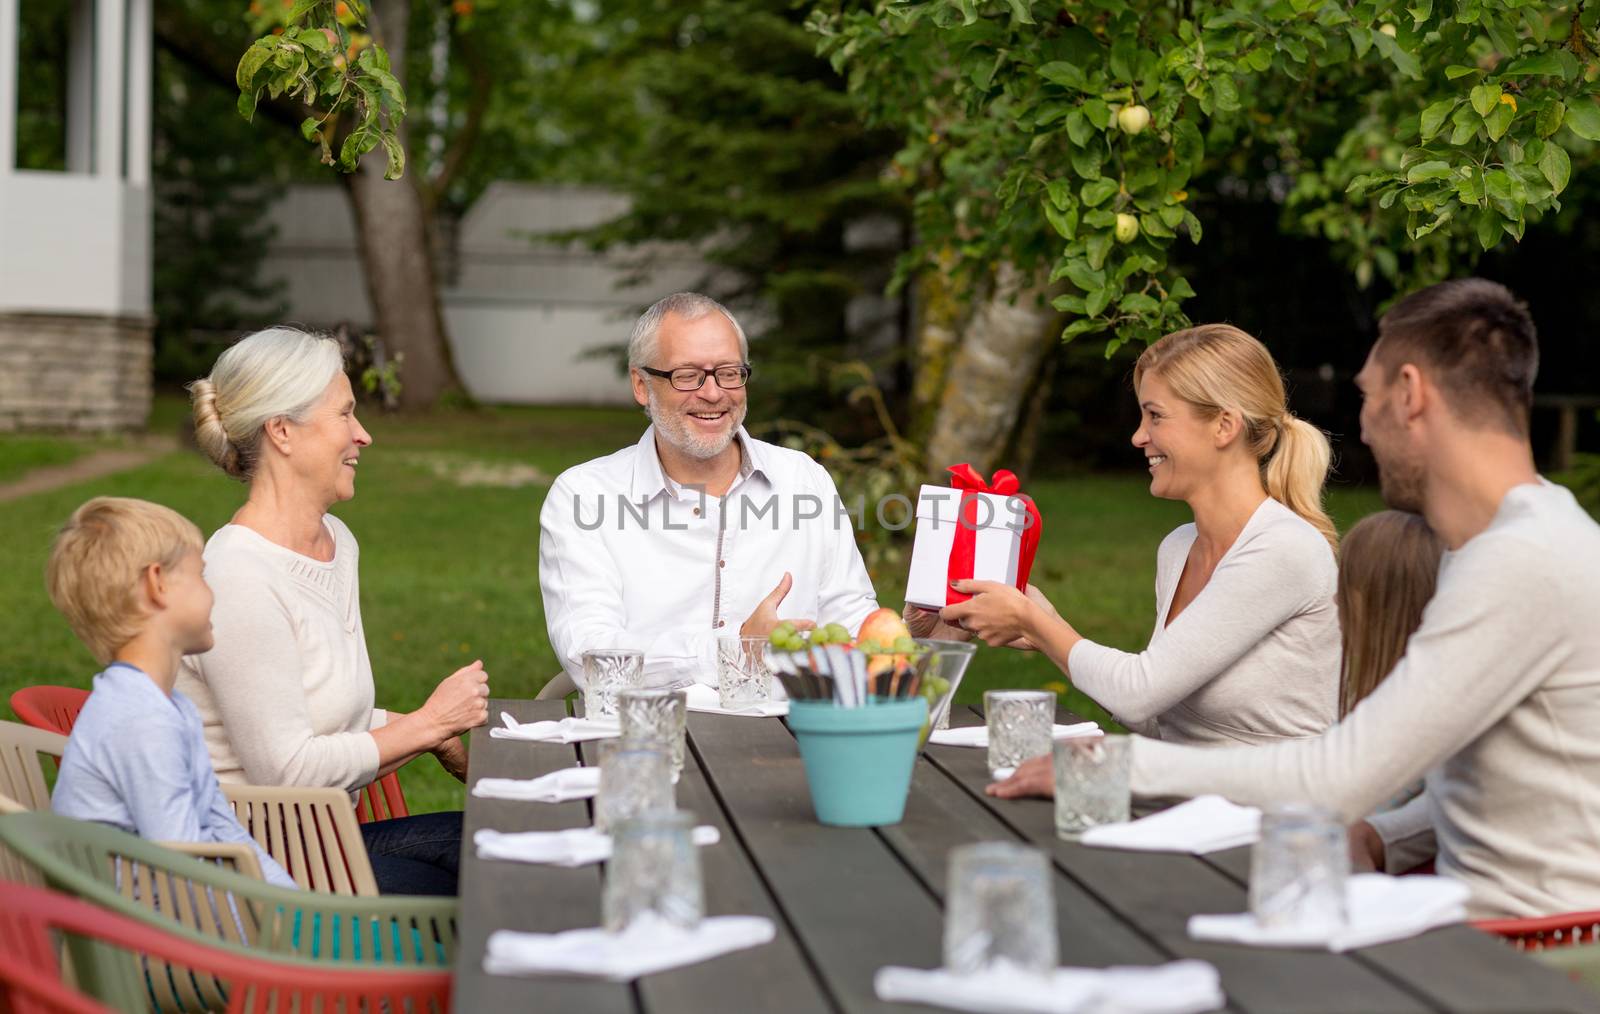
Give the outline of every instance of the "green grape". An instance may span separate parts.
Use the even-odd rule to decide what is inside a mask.
[[[908,636],[903,636],[896,639],[891,647],[895,653],[909,653],[917,650],[917,646],[912,638]]]
[[[930,676],[924,682],[924,686],[929,689],[933,690],[936,695],[942,695],[950,690],[950,684],[948,680],[937,676]]]

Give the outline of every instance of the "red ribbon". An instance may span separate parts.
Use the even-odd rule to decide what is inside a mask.
[[[967,462],[947,468],[952,475],[951,486],[963,490],[958,511],[956,532],[949,559],[947,575],[949,581],[973,578],[979,493],[987,493],[1022,499],[1027,518],[1021,537],[1016,585],[1019,590],[1025,590],[1041,532],[1042,520],[1032,498],[1019,494],[1020,482],[1010,470],[997,470],[990,483]],[[969,600],[970,595],[956,590],[946,584],[947,605]]]

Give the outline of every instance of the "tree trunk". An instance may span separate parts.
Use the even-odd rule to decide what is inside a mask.
[[[358,171],[343,177],[354,210],[364,274],[376,328],[390,354],[402,354],[400,406],[406,410],[428,409],[446,392],[460,387],[450,350],[439,299],[426,204],[414,181],[418,169],[409,163],[407,177],[393,181],[383,179],[385,163],[380,149],[364,158]],[[410,17],[410,0],[376,0],[372,6],[370,23],[376,40],[391,55],[392,67],[404,87],[406,35]],[[403,144],[407,138],[403,126],[399,134]]]
[[[1041,279],[1022,275],[1009,265],[1000,265],[989,294],[975,310],[966,327],[943,393],[925,455],[929,475],[939,475],[949,465],[967,461],[987,475],[997,464],[1016,428],[1027,396],[1036,389],[1037,373],[1045,354],[1059,338],[1060,314],[1048,304],[1048,285]]]
[[[948,258],[941,257],[939,267],[918,276],[913,287],[915,295],[915,318],[911,359],[914,370],[911,392],[909,439],[921,447],[932,431],[960,336],[961,305],[952,289],[948,275],[943,269]]]
[[[1050,342],[1045,342],[1042,360],[1012,436],[1004,453],[1003,464],[1026,481],[1036,459],[1055,376],[1060,360],[1060,349],[1052,348]]]

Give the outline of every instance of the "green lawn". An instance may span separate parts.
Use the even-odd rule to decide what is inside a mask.
[[[9,483],[35,469],[66,464],[93,449],[92,442],[62,437],[46,437],[15,435],[7,435],[0,439],[0,484]]]
[[[539,408],[450,413],[426,419],[365,418],[377,441],[363,459],[357,498],[335,509],[362,541],[362,609],[381,705],[404,710],[418,706],[441,677],[475,658],[484,658],[497,696],[530,696],[559,668],[548,644],[537,580],[537,518],[548,480],[563,468],[635,441],[644,423],[636,411]],[[101,493],[154,499],[182,511],[208,532],[223,524],[242,500],[242,487],[186,450],[119,475],[1,504],[0,589],[0,699],[19,687],[40,681],[85,686],[97,667],[49,604],[43,589],[42,568],[54,528],[84,499]],[[1183,505],[1152,499],[1141,476],[1090,476],[1037,481],[1031,488],[1046,521],[1035,581],[1088,637],[1123,648],[1141,648],[1153,622],[1154,549],[1165,532],[1188,518]],[[977,701],[986,687],[1042,685],[1062,678],[1042,657],[982,647],[962,688],[962,698]],[[409,803],[418,811],[461,806],[461,787],[426,758],[403,773]],[[1337,490],[1332,501],[1342,526],[1376,508],[1375,494]],[[39,438],[0,437],[0,464],[41,452],[15,448]],[[898,577],[880,582],[883,602],[898,608],[902,587]],[[479,484],[484,480],[519,479],[527,484],[513,487]],[[1099,711],[1074,693],[1071,703],[1092,715]],[[163,402],[163,422],[182,414]]]

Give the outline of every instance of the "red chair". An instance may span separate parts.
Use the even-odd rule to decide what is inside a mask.
[[[1600,942],[1600,911],[1581,911],[1534,918],[1482,920],[1471,923],[1475,928],[1502,937],[1519,950],[1536,951]]]
[[[20,689],[10,697],[10,704],[19,719],[27,725],[68,736],[90,693],[86,690],[61,686],[42,685]],[[396,817],[408,816],[409,812],[397,774],[392,772],[365,787],[359,795],[356,812],[358,822],[364,823]]]
[[[154,959],[172,970],[189,970],[189,985],[206,984],[205,1008],[233,1012],[256,1011],[433,1012],[447,1012],[452,976],[448,971],[400,970],[247,955],[238,950],[208,945],[180,934],[161,931],[70,896],[0,880],[0,1009],[25,1014],[97,1014],[148,1006],[142,959]],[[102,951],[126,952],[125,975],[99,974],[101,999],[92,999],[63,984],[53,930],[83,940]],[[93,962],[98,973],[107,973],[112,965],[103,960]]]

